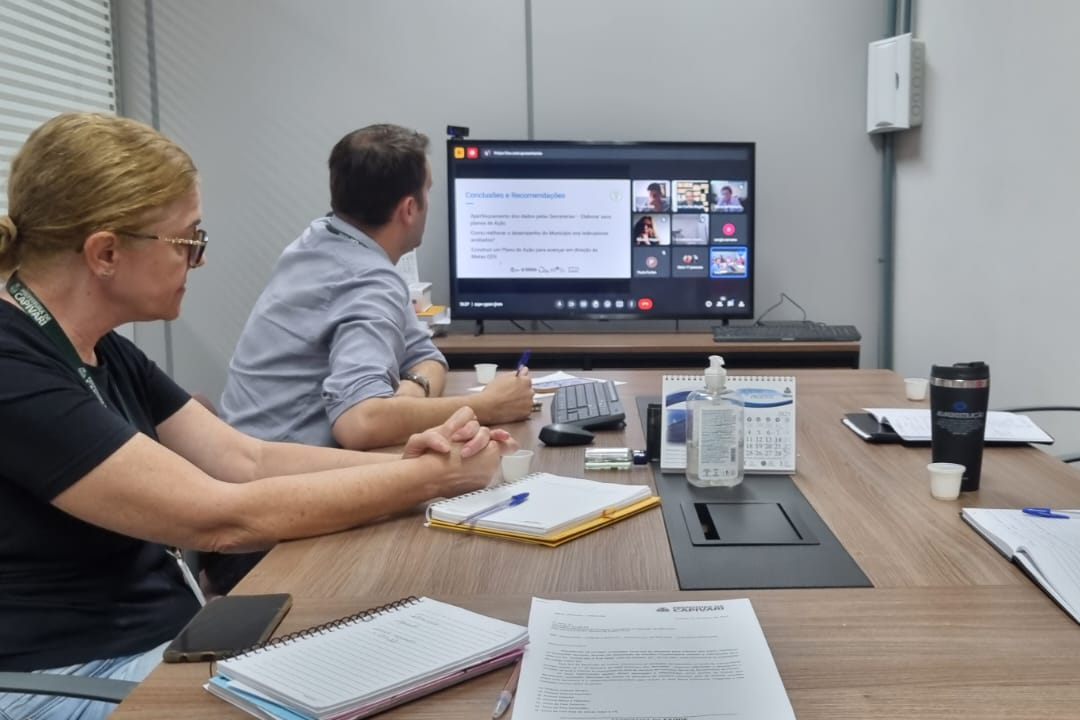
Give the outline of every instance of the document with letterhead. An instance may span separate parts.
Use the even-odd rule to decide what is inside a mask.
[[[513,713],[514,720],[564,720],[568,717],[649,720],[692,717],[696,720],[794,720],[795,716],[762,629],[748,599],[661,602],[657,603],[577,603],[533,598],[529,620],[529,642],[522,664]]]

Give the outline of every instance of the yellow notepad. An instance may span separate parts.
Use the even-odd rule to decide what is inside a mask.
[[[517,481],[494,486],[484,490],[433,503],[427,509],[427,525],[434,527],[536,543],[554,547],[657,505],[661,502],[648,485],[629,485],[561,476],[545,473],[534,473]],[[472,515],[521,493],[528,493],[528,499],[520,504],[480,517],[469,523],[463,522]]]

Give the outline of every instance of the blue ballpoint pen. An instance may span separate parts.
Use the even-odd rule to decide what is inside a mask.
[[[468,516],[456,524],[469,524],[480,518],[498,511],[504,509],[519,505],[526,501],[529,497],[529,492],[523,492],[514,495],[509,498],[478,511]]]
[[[1069,519],[1070,515],[1075,515],[1080,514],[1078,511],[1058,510],[1054,510],[1048,507],[1024,507],[1021,511],[1025,514],[1046,518]]]
[[[520,374],[520,372],[526,365],[530,357],[531,351],[532,350],[526,349],[522,354],[517,364],[515,375]]]

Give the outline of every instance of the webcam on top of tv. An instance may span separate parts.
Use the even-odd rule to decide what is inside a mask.
[[[448,136],[452,138],[458,138],[463,139],[468,137],[470,132],[469,127],[462,126],[448,125],[446,131]]]

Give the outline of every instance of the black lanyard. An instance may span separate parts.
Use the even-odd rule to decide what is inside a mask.
[[[352,241],[358,245],[365,246],[365,244],[358,238],[334,226],[332,220],[333,216],[332,215],[327,217],[326,221],[324,225],[325,229],[332,234],[337,236],[346,238]]]
[[[18,279],[17,273],[12,273],[6,284],[8,292],[23,311],[33,321],[60,352],[67,364],[71,367],[86,386],[104,407],[109,408],[90,372],[89,368],[82,360],[67,336],[43,303],[29,288]],[[118,397],[118,409],[122,416],[130,422],[130,416],[124,403],[122,397]]]

